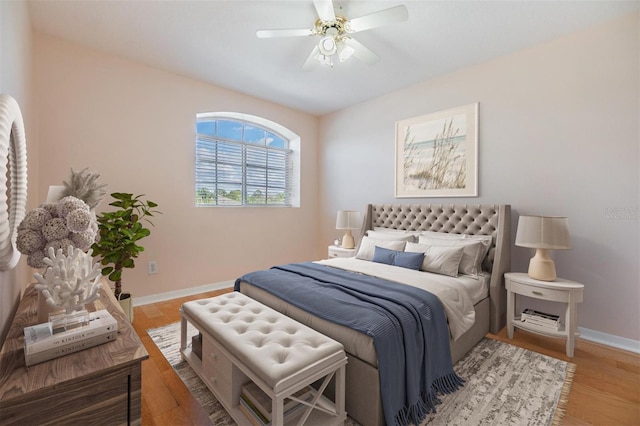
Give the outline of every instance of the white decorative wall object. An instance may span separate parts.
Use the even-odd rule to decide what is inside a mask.
[[[17,229],[26,214],[27,192],[27,173],[26,142],[23,119],[20,109],[14,98],[5,94],[0,94],[0,271],[5,271],[14,268],[18,262],[20,254],[16,248]]]

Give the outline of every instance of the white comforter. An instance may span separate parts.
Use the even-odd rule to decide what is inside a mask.
[[[363,260],[352,258],[335,258],[317,261],[316,263],[372,276],[417,287],[430,292],[438,297],[442,303],[448,320],[451,336],[455,340],[471,327],[476,319],[472,301],[465,287],[457,278],[426,272],[419,271]]]

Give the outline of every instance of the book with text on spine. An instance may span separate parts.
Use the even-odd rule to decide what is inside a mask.
[[[57,333],[53,333],[52,322],[25,327],[24,332],[25,339],[24,346],[25,355],[36,353],[75,343],[112,332],[117,332],[118,326],[117,322],[107,310],[101,310],[90,313],[90,319],[88,325]]]
[[[113,330],[105,333],[67,344],[59,346],[46,350],[29,354],[25,354],[25,365],[28,366],[46,361],[66,355],[116,340],[117,338],[117,330]]]

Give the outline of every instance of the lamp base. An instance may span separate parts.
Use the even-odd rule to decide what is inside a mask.
[[[534,257],[530,259],[528,274],[531,278],[542,281],[555,281],[557,277],[555,265],[554,261],[549,257],[546,249],[537,249]]]
[[[341,246],[342,248],[351,249],[355,248],[355,242],[351,232],[351,230],[347,229],[343,237],[341,242]]]

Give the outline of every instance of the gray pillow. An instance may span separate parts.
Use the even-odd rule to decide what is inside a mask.
[[[439,246],[411,243],[406,243],[405,252],[424,253],[424,258],[420,270],[456,277],[458,276],[460,263],[463,256],[463,247],[457,247]]]

